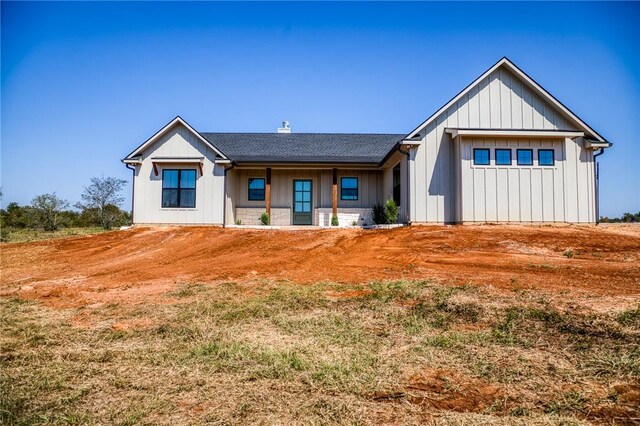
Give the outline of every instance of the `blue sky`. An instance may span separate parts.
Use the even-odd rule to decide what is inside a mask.
[[[130,180],[130,173],[119,160],[178,114],[200,131],[274,131],[285,118],[296,132],[409,132],[501,57],[507,56],[590,125],[616,145],[601,157],[601,214],[611,216],[640,209],[640,25],[640,3],[171,3],[79,3],[17,3],[1,2],[1,172],[4,206],[9,202],[29,203],[35,195],[54,191],[74,204],[91,176],[115,176]]]

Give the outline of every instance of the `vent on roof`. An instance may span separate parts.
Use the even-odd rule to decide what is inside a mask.
[[[283,121],[282,123],[282,127],[277,129],[277,133],[291,133],[291,129],[288,121]]]

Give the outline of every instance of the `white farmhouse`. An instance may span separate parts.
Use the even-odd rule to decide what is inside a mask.
[[[259,224],[262,213],[269,213],[272,225],[330,225],[332,217],[337,217],[340,225],[372,224],[371,208],[392,198],[400,207],[400,221],[413,224],[428,223],[596,223],[598,216],[596,157],[612,145],[510,61],[504,57],[412,131],[404,134],[294,133],[287,121],[274,133],[200,133],[180,117],[176,118],[122,160],[134,173],[133,220],[134,224]]]

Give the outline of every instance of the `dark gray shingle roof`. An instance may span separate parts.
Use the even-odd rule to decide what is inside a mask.
[[[348,163],[379,163],[400,139],[404,138],[405,134],[365,134],[343,133],[201,133],[201,135],[232,160],[240,162],[325,162]]]

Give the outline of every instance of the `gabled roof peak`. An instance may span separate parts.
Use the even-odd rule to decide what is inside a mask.
[[[123,160],[131,159],[142,153],[142,151],[155,142],[166,132],[178,124],[183,125],[200,140],[208,146],[219,156],[224,159],[228,159],[229,158],[214,146],[188,123],[178,115],[157,132],[128,155]]]
[[[599,141],[606,142],[606,140],[552,95],[512,62],[508,57],[504,56],[467,86],[442,107],[434,113],[415,129],[407,135],[407,138],[412,138],[466,94],[475,87],[496,70],[501,67],[505,67],[542,97],[565,115],[580,128],[591,135]]]

